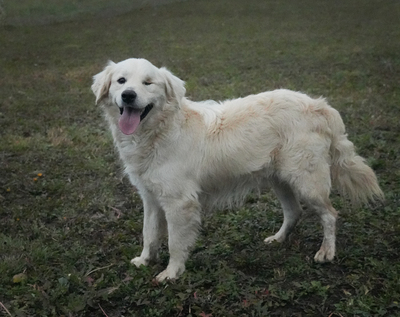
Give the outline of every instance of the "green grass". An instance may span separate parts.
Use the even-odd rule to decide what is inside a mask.
[[[400,30],[399,26],[400,6],[396,0],[282,1],[197,1],[191,0],[158,7],[146,7],[117,16],[118,8],[105,12],[105,2],[101,2],[88,13],[94,1],[71,2],[68,6],[54,6],[46,2],[7,2],[5,23],[0,30],[0,168],[0,300],[12,316],[220,316],[398,316],[400,312],[400,204],[399,200],[400,188]],[[356,208],[332,194],[335,207],[341,211],[338,227],[338,254],[333,264],[319,265],[312,261],[322,239],[321,227],[314,216],[306,214],[287,243],[265,246],[262,239],[279,229],[282,219],[279,204],[271,193],[249,197],[244,207],[233,210],[223,210],[204,220],[202,233],[187,264],[187,272],[175,283],[156,285],[151,280],[168,262],[167,249],[162,250],[160,262],[149,267],[137,269],[128,262],[141,251],[142,203],[126,178],[122,178],[121,168],[108,131],[90,89],[91,77],[102,69],[108,59],[119,61],[129,57],[144,57],[159,66],[166,66],[187,82],[188,96],[195,100],[233,98],[281,87],[302,91],[314,96],[324,95],[342,114],[350,138],[375,170],[386,195],[385,205]],[[43,25],[15,26],[33,13],[35,18],[51,15],[63,22]],[[23,280],[13,282],[13,276],[25,273]],[[8,314],[0,304],[0,316]],[[64,22],[66,16],[74,19]]]
[[[0,0],[0,23],[3,18],[5,24],[20,25],[45,24],[63,21],[75,20],[89,16],[105,16],[116,15],[133,10],[139,10],[144,7],[151,7],[155,8],[161,4],[163,5],[181,0],[115,0],[111,2],[106,0],[86,0],[82,1],[74,0],[30,0],[8,1]]]

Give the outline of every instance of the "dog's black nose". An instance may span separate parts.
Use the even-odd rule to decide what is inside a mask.
[[[121,97],[122,97],[122,101],[127,104],[130,104],[136,99],[137,95],[134,90],[125,90],[124,92],[123,90]]]

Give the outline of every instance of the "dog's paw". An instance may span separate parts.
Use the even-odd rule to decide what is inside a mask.
[[[169,264],[167,268],[159,274],[156,277],[156,281],[161,282],[168,280],[176,280],[185,270],[185,266],[183,265],[179,265],[177,266]]]
[[[161,282],[171,280],[175,280],[176,278],[176,276],[174,274],[171,276],[167,269],[163,271],[156,276],[156,280],[157,282]]]
[[[284,241],[284,237],[283,239],[282,237],[275,235],[268,237],[263,241],[267,244],[270,244],[274,242],[278,242],[280,243]]]
[[[132,259],[130,263],[135,265],[136,267],[140,267],[142,265],[147,266],[147,264],[148,264],[146,260],[140,257],[134,257],[136,258]]]
[[[336,252],[332,249],[328,249],[328,250],[321,248],[316,254],[314,258],[314,261],[320,263],[330,262],[334,259],[335,253]]]

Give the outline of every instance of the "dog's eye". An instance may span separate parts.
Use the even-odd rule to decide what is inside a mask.
[[[123,77],[120,78],[116,81],[120,84],[124,84],[126,81],[127,80]]]
[[[151,85],[153,83],[150,81],[144,81],[143,84],[147,86]]]

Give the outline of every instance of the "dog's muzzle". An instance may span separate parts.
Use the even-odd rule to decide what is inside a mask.
[[[149,104],[149,106],[148,104],[142,112],[141,111],[140,117],[140,121],[144,120],[144,119],[152,109],[153,108],[153,104]],[[124,112],[124,108],[126,107],[120,107],[119,109],[121,117],[122,116]]]
[[[125,106],[119,108],[121,116],[124,112],[124,108],[126,107],[130,107],[136,110],[140,110],[135,106],[135,101],[137,97],[136,91],[129,89],[122,92],[121,97],[122,100],[125,105]],[[142,121],[148,114],[152,109],[153,108],[153,104],[148,104],[141,112],[140,117],[140,121]]]

